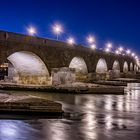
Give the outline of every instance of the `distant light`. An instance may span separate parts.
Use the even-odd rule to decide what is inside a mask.
[[[112,48],[112,43],[107,43],[106,46],[108,48]]]
[[[131,52],[129,49],[125,52],[128,54],[132,53]]]
[[[105,48],[105,52],[111,52],[112,44],[113,43],[106,43]]]
[[[70,37],[67,39],[67,43],[71,45],[75,44],[75,42],[74,38]]]
[[[91,44],[93,45],[90,45],[91,49],[96,49],[96,45],[95,44]]]
[[[138,56],[135,56],[135,59],[138,59]]]
[[[35,27],[31,26],[28,28],[27,27],[28,34],[31,35],[35,35],[37,33]]]
[[[95,38],[93,36],[89,35],[87,38],[87,42],[90,44],[95,43]]]
[[[130,54],[134,57],[135,55],[135,53]]]
[[[117,50],[114,52],[117,54],[119,54],[119,51]]]
[[[53,27],[53,29],[54,33],[59,34],[63,32],[62,25],[58,24],[55,24]]]
[[[118,49],[121,53],[123,51],[123,47],[119,47]]]
[[[110,49],[108,48],[105,49],[106,52],[110,52]]]
[[[52,28],[53,28],[53,32],[57,35],[57,39],[58,41],[58,36],[63,32],[63,28],[61,24],[54,24]]]

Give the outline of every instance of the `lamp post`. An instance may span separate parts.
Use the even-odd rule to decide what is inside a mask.
[[[117,54],[119,54],[119,51],[117,50],[114,52]]]
[[[133,56],[131,57],[135,57],[135,53],[130,54]]]
[[[56,35],[57,37],[57,41],[59,39],[59,35],[63,32],[62,25],[58,24],[57,24],[53,25],[52,29],[53,27],[53,31]]]
[[[32,36],[36,34],[37,32],[35,27],[31,26],[27,28],[27,30],[28,34]]]
[[[128,49],[126,51],[127,56],[128,55],[132,52]]]
[[[94,36],[90,35],[87,37],[87,42],[90,44],[95,43],[95,39]]]
[[[95,37],[91,35],[90,35],[86,38],[88,45],[89,45],[91,49],[95,50],[96,48],[96,46]]]
[[[67,40],[67,42],[70,46],[71,45],[75,44],[75,39],[73,37],[69,37]]]
[[[90,45],[90,48],[94,50],[96,49],[96,45],[95,44],[91,44],[93,45]]]
[[[111,44],[110,42],[105,45],[105,50],[106,52],[110,52],[112,48],[112,42]]]

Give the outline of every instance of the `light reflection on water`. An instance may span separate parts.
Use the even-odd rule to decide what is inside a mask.
[[[125,95],[79,95],[65,94],[41,93],[37,93],[27,92],[33,95],[38,95],[45,98],[60,102],[63,104],[63,109],[66,113],[64,115],[63,119],[43,119],[21,120],[0,120],[0,140],[116,140],[120,139],[126,140],[124,139],[131,140],[139,140],[140,138],[140,90],[132,90]],[[19,94],[22,92],[18,92]]]
[[[0,140],[21,140],[19,139],[23,140],[30,139],[36,140],[41,136],[40,133],[39,126],[35,127],[37,126],[34,126],[38,124],[37,121],[32,121],[28,122],[20,120],[0,120]],[[33,123],[33,125],[31,124],[29,123]]]

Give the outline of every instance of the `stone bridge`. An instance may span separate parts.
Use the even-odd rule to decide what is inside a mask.
[[[65,42],[30,36],[14,33],[4,31],[0,31],[0,72],[1,80],[9,80],[17,83],[26,84],[52,84],[53,81],[72,81],[76,80],[99,79],[105,79],[113,77],[119,77],[123,74],[132,73],[137,72],[138,68],[135,61],[132,57],[127,56],[117,55],[113,53],[107,53],[103,51],[99,50],[93,50],[89,48],[79,45],[70,45]]]

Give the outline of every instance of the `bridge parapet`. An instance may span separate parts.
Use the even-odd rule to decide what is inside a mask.
[[[89,48],[85,47],[81,45],[76,45],[72,46],[65,42],[49,39],[37,37],[35,36],[30,36],[16,33],[4,31],[0,31],[0,42],[14,42],[32,45],[38,45],[54,47],[59,47],[63,48],[64,47],[66,49],[75,49],[75,51],[79,51],[83,52],[81,51],[88,52],[90,54],[95,54],[95,53],[99,55],[103,55],[104,53],[104,55],[118,58],[118,57],[122,59],[131,59],[133,61],[135,60],[131,57],[127,56],[117,55],[114,53],[107,53],[102,50],[96,50],[96,51]]]

